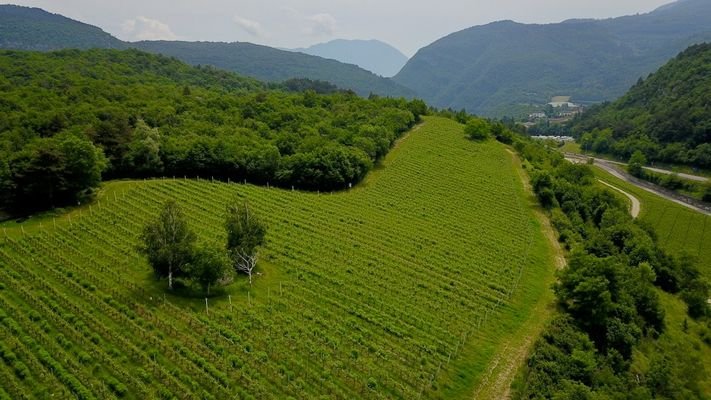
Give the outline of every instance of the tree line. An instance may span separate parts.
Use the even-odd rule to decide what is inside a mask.
[[[565,161],[561,154],[543,144],[517,137],[514,146],[522,157],[531,177],[532,186],[541,205],[546,209],[562,243],[569,252],[569,266],[559,272],[555,290],[559,313],[534,346],[526,368],[515,384],[516,397],[522,399],[649,399],[656,398],[685,399],[704,398],[700,383],[704,376],[703,364],[696,356],[678,353],[678,344],[666,332],[665,314],[658,295],[659,289],[676,295],[688,304],[688,317],[707,322],[711,314],[708,303],[709,287],[691,258],[674,258],[658,247],[656,233],[651,226],[630,216],[624,203],[607,190],[596,186],[593,172],[589,166],[572,164]],[[639,359],[655,361],[646,364]]]
[[[0,53],[0,207],[22,212],[72,204],[91,192],[102,179],[159,177],[164,176],[201,176],[315,190],[336,190],[357,183],[388,150],[395,140],[429,111],[423,101],[372,97],[364,100],[351,92],[335,91],[325,83],[302,80],[267,86],[253,80],[207,67],[191,67],[176,60],[132,50],[68,50],[50,53],[6,51]],[[86,155],[78,166],[76,152]]]

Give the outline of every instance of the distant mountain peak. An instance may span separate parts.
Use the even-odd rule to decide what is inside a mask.
[[[307,48],[292,49],[292,51],[296,51],[325,58],[332,59],[349,64],[353,64],[379,75],[386,77],[391,77],[398,73],[405,64],[408,59],[402,52],[391,45],[376,39],[343,39],[341,38],[322,43],[316,44]]]

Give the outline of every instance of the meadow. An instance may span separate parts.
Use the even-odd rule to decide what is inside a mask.
[[[75,397],[83,399],[106,398],[385,398],[467,398],[484,380],[503,344],[517,337],[536,316],[531,313],[548,297],[553,267],[549,250],[511,156],[499,142],[475,143],[465,139],[461,125],[446,119],[430,118],[401,142],[362,184],[344,193],[308,193],[206,179],[166,179],[108,182],[95,202],[57,218],[47,217],[3,225],[6,237],[0,241],[0,380],[0,398]],[[168,293],[165,282],[155,282],[146,261],[136,252],[140,230],[168,198],[179,201],[201,241],[224,242],[224,206],[235,196],[242,198],[267,222],[268,234],[255,284],[251,289],[244,278],[205,299],[198,294]]]

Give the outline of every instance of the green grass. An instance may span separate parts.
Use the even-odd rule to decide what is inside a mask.
[[[433,117],[399,144],[363,184],[347,192],[317,194],[207,181],[173,180],[107,182],[94,205],[77,208],[60,217],[40,216],[24,223],[24,233],[14,222],[4,224],[8,235],[0,244],[0,343],[13,350],[14,357],[0,358],[0,374],[5,392],[12,398],[81,395],[85,398],[270,398],[417,399],[470,398],[506,343],[513,342],[550,294],[552,258],[510,155],[494,140],[481,145],[466,140],[460,124]],[[210,297],[207,313],[204,299],[167,293],[165,282],[155,282],[145,261],[136,251],[138,233],[168,199],[177,199],[202,241],[223,242],[222,222],[226,203],[235,196],[243,197],[265,219],[269,229],[254,287],[250,288],[244,277]]]
[[[640,218],[650,223],[655,229],[659,238],[659,245],[673,254],[680,255],[686,254],[696,258],[700,269],[707,278],[711,280],[711,228],[711,217],[665,199],[621,180],[598,168],[593,168],[597,177],[624,190],[638,198],[641,204]]]
[[[637,370],[648,371],[650,361],[647,355],[656,353],[655,346],[667,346],[685,357],[691,357],[698,358],[704,367],[706,378],[701,380],[700,385],[701,391],[707,395],[711,393],[711,347],[700,339],[700,332],[706,329],[703,323],[698,322],[688,317],[685,303],[677,297],[659,290],[659,294],[662,306],[665,312],[665,331],[657,341],[645,339],[634,354],[632,368],[633,373]],[[686,322],[686,330],[684,327]]]
[[[579,154],[583,154],[583,152],[581,146],[576,142],[566,142],[561,146],[560,150],[564,152]]]

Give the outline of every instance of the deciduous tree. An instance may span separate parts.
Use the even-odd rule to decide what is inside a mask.
[[[227,274],[229,261],[226,253],[223,249],[212,246],[202,246],[196,250],[192,257],[192,261],[185,267],[185,273],[188,278],[198,282],[205,290],[209,297],[211,287],[224,278]]]
[[[643,168],[646,164],[647,160],[645,156],[641,151],[637,150],[631,155],[628,165],[628,171],[631,175],[635,176],[640,177],[642,176],[644,172]]]
[[[253,272],[256,267],[258,252],[258,247],[263,244],[266,232],[266,228],[259,219],[250,209],[246,202],[242,203],[236,201],[227,207],[227,215],[225,225],[227,233],[227,248],[234,267],[237,272],[241,272],[247,274],[251,286]]]
[[[168,277],[169,287],[172,290],[174,278],[185,273],[184,268],[192,259],[196,237],[189,227],[182,211],[175,201],[169,200],[164,206],[159,216],[145,227],[141,237],[140,251],[146,255],[157,277],[162,278]]]
[[[490,124],[486,121],[482,119],[478,118],[471,118],[465,126],[465,134],[471,139],[477,141],[483,141],[489,138],[491,133],[491,128]]]

